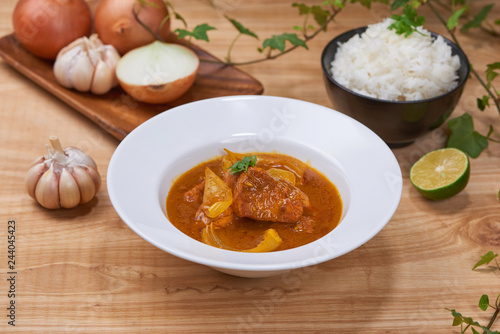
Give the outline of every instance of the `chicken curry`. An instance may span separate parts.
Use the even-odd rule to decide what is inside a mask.
[[[167,216],[173,225],[188,236],[212,246],[230,250],[248,252],[265,252],[283,250],[304,245],[320,238],[334,229],[339,223],[342,213],[342,202],[337,188],[321,173],[304,163],[288,155],[271,153],[253,153],[244,155],[226,150],[227,155],[199,164],[176,179],[169,192],[166,201]]]

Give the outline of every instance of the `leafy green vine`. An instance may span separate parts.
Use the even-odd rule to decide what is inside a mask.
[[[488,295],[484,294],[480,298],[478,305],[482,311],[486,311],[489,309],[493,309],[493,313],[487,325],[485,326],[481,325],[471,317],[464,316],[454,309],[448,309],[453,317],[453,321],[452,326],[461,326],[461,334],[464,334],[469,328],[473,334],[480,334],[481,329],[483,334],[500,334],[500,331],[492,331],[491,329],[500,312],[500,294],[498,294],[495,301],[492,305]],[[480,266],[489,264],[494,261],[498,270],[500,270],[500,266],[497,260],[498,254],[495,254],[492,250],[483,255],[481,258],[474,266],[471,270],[474,270]]]

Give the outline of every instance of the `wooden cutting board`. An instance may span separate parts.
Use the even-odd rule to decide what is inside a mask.
[[[263,94],[263,86],[259,81],[246,73],[233,67],[207,61],[217,61],[218,59],[202,49],[191,44],[191,48],[195,51],[201,60],[199,71],[192,87],[180,98],[170,103],[156,105],[141,103],[134,100],[119,87],[115,88],[106,94],[102,95],[95,95],[88,93],[83,93],[64,88],[57,83],[53,74],[53,62],[43,60],[29,53],[19,42],[13,33],[0,39],[0,54],[8,64],[45,89],[87,117],[115,137],[120,140],[140,124],[157,114],[176,106],[195,101],[219,96]]]

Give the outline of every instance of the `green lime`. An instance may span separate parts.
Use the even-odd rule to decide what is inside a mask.
[[[457,194],[465,188],[468,182],[470,174],[470,166],[468,156],[460,150],[453,148],[444,148],[429,152],[420,158],[410,169],[410,180],[415,188],[425,197],[434,200],[442,200],[453,196]]]

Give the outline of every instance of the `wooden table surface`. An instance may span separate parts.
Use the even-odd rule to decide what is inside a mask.
[[[495,298],[500,291],[500,271],[490,267],[472,272],[472,265],[489,250],[500,252],[500,205],[497,194],[500,188],[500,144],[493,143],[479,158],[471,160],[471,177],[467,188],[457,196],[441,202],[431,202],[421,197],[411,186],[408,177],[410,165],[429,150],[443,146],[445,127],[440,128],[407,147],[393,150],[400,164],[404,180],[401,202],[395,214],[386,227],[370,241],[346,255],[308,269],[297,270],[288,275],[259,279],[247,279],[230,276],[167,254],[136,235],[116,214],[110,202],[105,183],[108,163],[119,142],[88,119],[29,80],[0,59],[0,217],[0,332],[41,333],[162,333],[285,332],[310,333],[459,333],[447,308],[453,308],[486,324],[492,312],[479,311],[477,303],[483,293]],[[31,160],[43,154],[50,135],[58,135],[64,146],[77,146],[95,158],[103,180],[103,186],[92,203],[72,210],[48,211],[36,204],[24,191],[24,177]],[[377,22],[389,15],[386,6],[376,5],[370,11],[357,4],[348,6],[338,17],[336,23],[309,43],[309,51],[299,49],[279,59],[239,68],[263,82],[265,94],[299,99],[331,107],[321,78],[320,57],[323,46],[336,35],[349,29]],[[186,1],[173,0],[173,4],[192,26],[207,22],[219,29],[211,33],[211,43],[198,43],[217,57],[224,57],[235,31],[222,14],[236,18],[262,38],[292,30],[301,20],[289,1],[240,0]],[[458,35],[477,70],[499,59],[500,40],[478,32]],[[467,112],[472,114],[479,132],[486,133],[491,123],[500,131],[499,114],[492,108],[481,113],[475,108],[475,98],[483,93],[474,77],[468,83],[454,116]],[[15,327],[8,325],[9,290],[7,226],[13,219],[16,224]],[[0,36],[13,32],[11,18],[16,0],[2,0],[0,6]],[[241,37],[235,48],[234,59],[244,60],[258,57],[256,40]],[[444,29],[428,10],[423,10],[428,16],[426,28],[443,33]],[[500,16],[500,7],[497,3],[491,14],[497,20]],[[477,9],[490,1],[478,1]],[[500,331],[500,322],[492,327]]]

